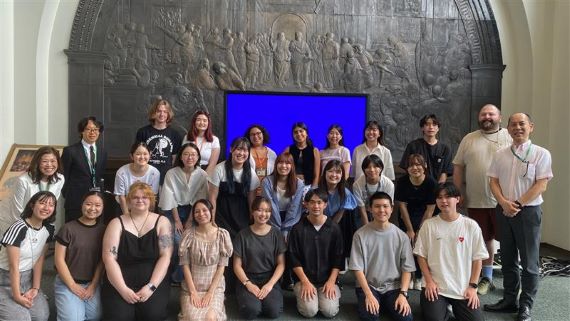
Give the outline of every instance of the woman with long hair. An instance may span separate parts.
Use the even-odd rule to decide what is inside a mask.
[[[160,171],[148,163],[150,158],[150,151],[145,142],[137,142],[132,145],[129,153],[132,163],[124,165],[118,169],[115,176],[114,189],[114,193],[119,204],[123,214],[127,214],[129,209],[126,197],[132,184],[136,182],[142,182],[149,185],[155,195],[159,193],[160,179]],[[151,209],[154,209],[154,203],[151,204]]]
[[[320,152],[321,168],[324,168],[329,161],[335,159],[341,161],[345,174],[345,179],[348,179],[349,172],[351,164],[351,160],[350,151],[344,146],[343,137],[343,131],[341,126],[337,124],[334,124],[329,127],[327,136],[325,149],[321,150]]]
[[[96,191],[90,191],[83,197],[82,206],[82,215],[78,219],[66,223],[59,231],[55,238],[56,242],[54,260],[57,272],[54,284],[55,303],[59,320],[79,321],[88,320],[100,320],[102,315],[100,292],[100,279],[102,274],[103,266],[101,255],[103,235],[105,231],[105,225],[99,219],[103,212],[103,195]]]
[[[328,199],[327,206],[324,212],[324,214],[330,217],[338,224],[344,216],[345,211],[355,209],[357,205],[353,194],[346,186],[346,182],[344,168],[340,160],[332,160],[327,163],[324,169],[319,185],[319,188],[328,192]]]
[[[306,124],[302,122],[293,123],[292,131],[294,143],[286,148],[284,152],[290,153],[293,157],[295,164],[295,171],[298,177],[304,181],[305,185],[309,185],[314,188],[318,187],[320,175],[320,155],[318,149],[314,147],[312,141],[308,135],[308,128]]]
[[[53,222],[56,214],[57,199],[55,195],[48,191],[40,191],[32,196],[25,206],[20,218],[10,226],[3,236],[1,242],[5,249],[0,251],[0,320],[11,321],[29,320],[36,321],[47,321],[49,317],[49,307],[45,296],[40,288],[44,260],[48,242],[52,240],[54,232]]]
[[[0,202],[0,237],[6,231],[8,227],[18,220],[26,205],[33,195],[40,191],[49,191],[53,193],[57,200],[60,196],[65,180],[62,174],[62,164],[59,153],[54,147],[48,146],[43,146],[35,152],[30,163],[28,171],[16,178],[10,196],[6,199]]]
[[[197,110],[193,116],[190,123],[190,128],[182,143],[183,145],[189,142],[194,143],[199,148],[201,157],[200,158],[200,165],[208,174],[212,173],[219,159],[220,153],[220,146],[219,139],[213,134],[211,118],[209,113],[203,110]]]
[[[121,321],[162,320],[166,318],[170,287],[169,282],[165,281],[172,253],[172,226],[167,218],[158,214],[151,212],[150,207],[155,201],[155,194],[149,185],[142,182],[135,182],[130,188],[126,198],[129,209],[126,213],[110,221],[103,237],[103,260],[106,272],[106,277],[103,281],[101,293],[104,319]]]
[[[227,230],[219,227],[214,223],[213,208],[212,203],[205,199],[195,201],[192,211],[192,225],[184,233],[179,249],[180,263],[183,268],[184,280],[180,294],[181,311],[178,320],[185,321],[215,320],[222,321],[227,319],[225,311],[224,300],[225,283],[224,271],[229,262],[233,250],[231,238]]]

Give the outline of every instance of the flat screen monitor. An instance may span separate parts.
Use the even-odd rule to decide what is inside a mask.
[[[264,92],[235,92],[231,91],[225,93],[226,123],[225,139],[226,145],[226,157],[228,156],[231,142],[237,137],[243,136],[247,128],[253,124],[260,124],[266,128],[270,137],[268,146],[279,154],[288,146],[293,143],[292,132],[292,125],[297,122],[304,122],[308,126],[310,139],[319,150],[325,147],[328,128],[333,124],[338,124],[342,127],[344,145],[352,152],[356,146],[362,143],[364,129],[367,119],[367,106],[368,98],[366,94],[335,94]]]

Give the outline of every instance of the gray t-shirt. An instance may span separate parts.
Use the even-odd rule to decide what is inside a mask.
[[[278,255],[283,254],[286,250],[286,246],[282,235],[278,228],[272,227],[266,235],[259,235],[252,233],[250,226],[241,230],[234,241],[234,254],[242,259],[242,266],[246,274],[255,274],[273,272],[277,264],[277,259]]]
[[[385,230],[381,230],[374,228],[371,222],[356,231],[353,238],[352,246],[349,265],[349,270],[354,270],[363,271],[369,285],[381,293],[400,288],[401,272],[412,272],[416,271],[410,241],[406,234],[392,224]]]

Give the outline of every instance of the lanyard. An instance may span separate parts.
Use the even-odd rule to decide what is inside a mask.
[[[510,149],[512,153],[512,154],[523,163],[529,164],[528,163],[530,162],[527,159],[529,155],[532,145],[531,143],[527,150],[524,158],[522,158],[518,155],[516,153],[512,145]]]

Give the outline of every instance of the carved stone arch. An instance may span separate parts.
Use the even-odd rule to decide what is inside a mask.
[[[287,39],[295,39],[295,32],[302,32],[306,36],[307,34],[308,26],[306,18],[299,14],[293,13],[286,13],[278,16],[273,22],[271,28],[271,32],[273,39],[277,38],[277,32],[284,32]]]

